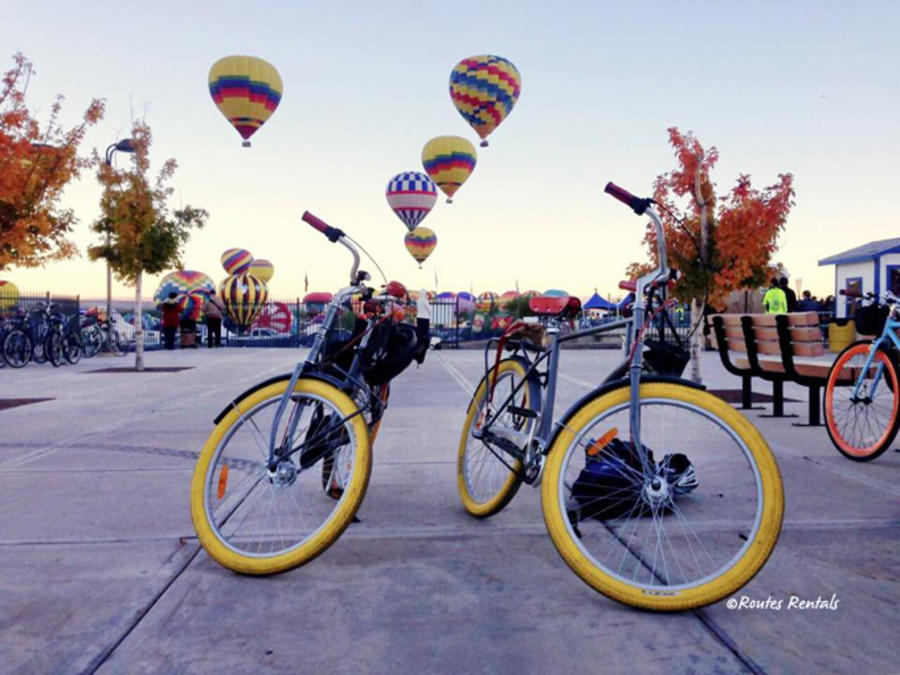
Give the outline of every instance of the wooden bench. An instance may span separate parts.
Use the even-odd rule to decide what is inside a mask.
[[[817,314],[813,311],[788,314],[719,315],[712,317],[721,359],[727,371],[742,377],[742,408],[750,408],[752,403],[751,377],[758,377],[773,383],[773,417],[785,417],[784,408],[783,383],[790,380],[809,388],[808,426],[821,426],[821,389],[826,383],[832,361],[812,360],[825,355],[825,348]]]

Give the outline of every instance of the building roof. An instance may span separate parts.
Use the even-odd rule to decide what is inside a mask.
[[[870,242],[863,245],[823,259],[818,262],[818,266],[841,264],[845,264],[870,260],[882,254],[890,252],[900,252],[900,238],[888,239]]]

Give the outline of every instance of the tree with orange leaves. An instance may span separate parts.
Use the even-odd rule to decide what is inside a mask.
[[[17,266],[28,267],[41,266],[50,261],[71,257],[78,252],[73,243],[67,238],[77,220],[72,210],[60,208],[59,203],[65,186],[90,164],[90,158],[79,156],[78,151],[87,128],[101,120],[104,110],[104,102],[94,98],[83,115],[81,123],[67,130],[59,121],[63,97],[58,95],[50,109],[49,118],[44,127],[29,111],[25,101],[28,84],[34,72],[33,64],[20,53],[13,56],[14,66],[4,74],[0,88],[0,270]]]
[[[652,198],[659,204],[667,241],[669,264],[684,274],[675,287],[675,297],[691,303],[692,317],[701,317],[706,304],[720,305],[732,291],[744,288],[757,288],[765,284],[777,242],[794,202],[793,178],[791,174],[780,174],[778,182],[761,190],[752,187],[749,175],[741,174],[730,192],[718,197],[710,173],[720,156],[715,146],[706,150],[690,132],[683,134],[675,127],[668,129],[670,145],[674,148],[679,167],[657,177]],[[695,332],[691,343],[692,379],[700,383],[699,355],[700,334]],[[652,256],[656,254],[655,231],[649,222],[644,240]],[[653,265],[632,263],[626,272],[633,278],[651,269]]]
[[[131,170],[120,170],[101,160],[95,149],[94,160],[98,167],[97,177],[103,188],[100,205],[102,214],[91,226],[92,231],[104,236],[104,243],[88,247],[88,255],[91,260],[105,259],[118,278],[135,286],[135,370],[143,370],[142,283],[144,272],[155,274],[181,265],[181,253],[193,227],[202,228],[208,219],[208,213],[203,209],[185,206],[170,213],[167,202],[174,189],[167,184],[174,174],[177,165],[174,159],[165,161],[154,182],[149,178],[150,164],[149,154],[152,138],[150,127],[143,121],[133,123],[131,135]]]

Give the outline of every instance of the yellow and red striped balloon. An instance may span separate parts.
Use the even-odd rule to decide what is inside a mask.
[[[482,139],[482,148],[489,143],[485,139],[509,114],[518,100],[521,90],[521,77],[516,67],[507,59],[494,55],[477,55],[462,60],[452,69],[450,77],[450,92],[451,98],[458,111]]]
[[[425,144],[422,151],[422,163],[429,176],[448,197],[447,202],[452,204],[452,197],[455,193],[469,177],[474,169],[477,159],[477,154],[473,145],[464,138],[456,136],[440,136],[432,139]]]
[[[250,56],[236,55],[222,58],[215,62],[210,70],[208,81],[210,94],[219,109],[244,140],[243,147],[250,147],[249,138],[268,120],[279,104],[283,93],[283,86],[281,78],[274,66],[262,59]]]
[[[424,226],[420,226],[408,233],[404,237],[404,242],[407,249],[410,254],[419,264],[420,269],[422,263],[429,257],[435,248],[437,243],[437,238],[435,233],[430,229]]]

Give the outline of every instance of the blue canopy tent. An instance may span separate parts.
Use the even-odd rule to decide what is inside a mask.
[[[615,311],[619,307],[615,304],[610,302],[603,298],[596,292],[595,292],[587,302],[583,305],[583,309],[588,310]]]

